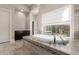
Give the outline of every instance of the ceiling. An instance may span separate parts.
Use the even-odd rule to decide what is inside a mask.
[[[9,9],[14,8],[20,10],[22,9],[27,12],[29,11],[29,6],[30,8],[31,4],[0,4],[0,7],[3,8]]]
[[[41,12],[42,14],[56,9],[62,7],[66,5],[67,4],[42,4],[38,5],[34,4],[0,4],[0,7],[5,8],[14,8],[19,10],[23,9],[24,11],[29,12],[29,10],[33,9],[36,10],[34,8],[38,9],[36,8],[39,7],[40,14]]]
[[[40,13],[43,13],[41,14],[46,13],[48,12],[56,9],[67,5],[65,4],[41,4],[40,7]]]

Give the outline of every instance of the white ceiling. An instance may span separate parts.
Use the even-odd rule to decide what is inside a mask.
[[[23,10],[28,12],[29,10],[29,6],[30,8],[31,4],[0,4],[1,9],[2,8],[6,8],[9,9],[14,8],[19,10],[23,9]]]
[[[67,5],[65,4],[41,4],[40,7],[40,13],[42,13],[42,14],[56,9]]]
[[[33,5],[35,9],[35,5],[37,4],[0,4],[0,7],[3,8],[9,8],[7,9],[11,8],[20,9],[18,10],[24,9],[26,12],[30,12],[29,11]],[[62,7],[66,5],[67,4],[40,4],[40,13],[45,13],[56,9]],[[36,7],[37,9],[37,6]],[[38,7],[39,7],[39,6],[38,5]]]

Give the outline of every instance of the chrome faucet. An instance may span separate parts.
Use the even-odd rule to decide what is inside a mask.
[[[54,44],[56,44],[56,38],[54,34]]]
[[[61,41],[62,40],[63,45],[65,45],[65,43],[62,37],[60,36]]]

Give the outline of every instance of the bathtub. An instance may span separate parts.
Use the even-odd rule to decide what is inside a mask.
[[[34,35],[32,36],[38,39],[36,40],[46,43],[51,43],[49,44],[54,43],[54,36],[55,36],[55,39],[57,44],[68,43],[70,38],[69,37],[61,36],[62,38],[62,39],[61,39],[59,35],[47,35],[39,34]],[[63,39],[63,41],[61,40]]]

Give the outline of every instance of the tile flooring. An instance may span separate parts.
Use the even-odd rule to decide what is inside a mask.
[[[0,44],[0,55],[50,55],[51,53],[47,51],[46,50],[32,44],[26,41],[22,40],[18,40],[14,43],[16,44],[10,44],[9,42]]]
[[[0,55],[14,55],[18,54],[20,54],[18,55],[23,54],[23,47],[22,49],[23,45],[23,40],[19,40],[14,43],[16,44],[10,44],[9,42],[0,44]]]

